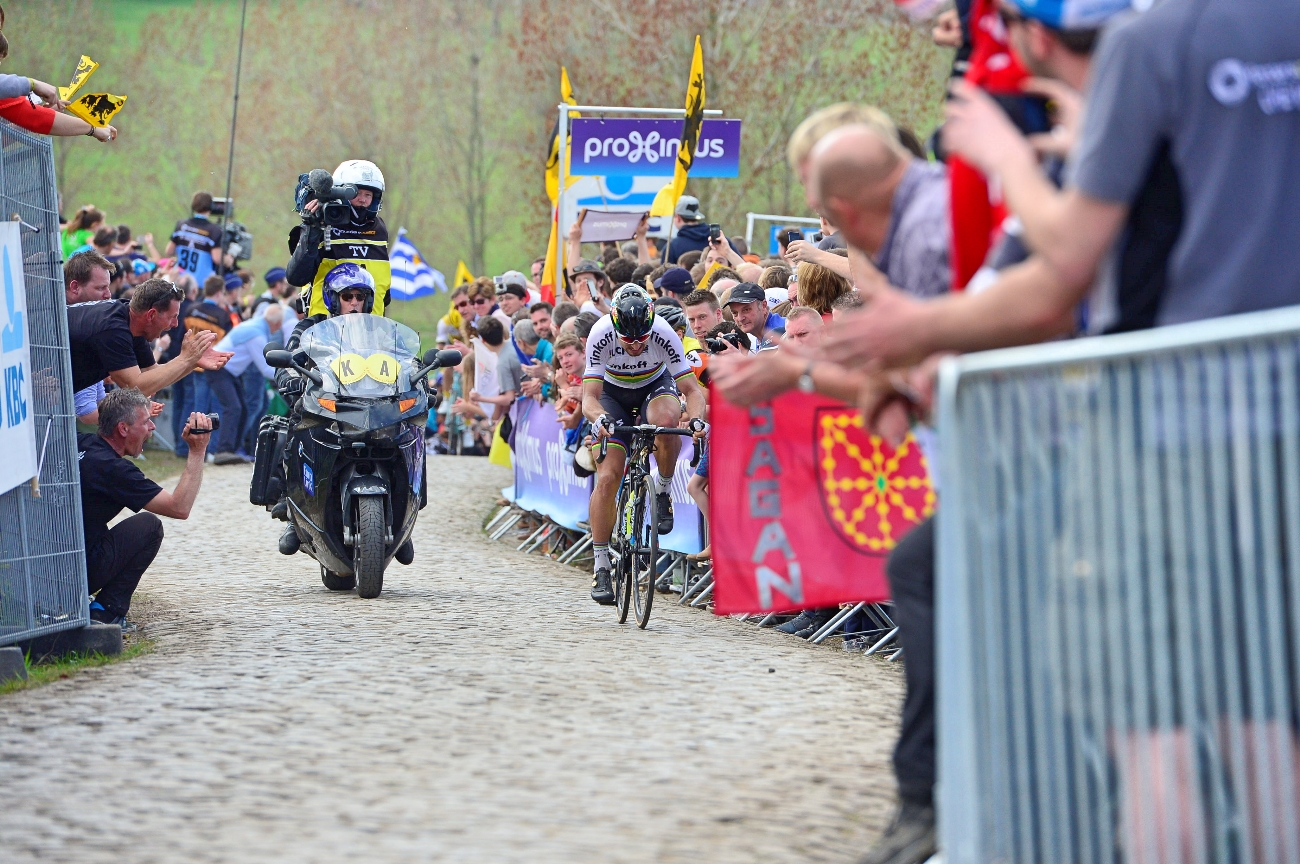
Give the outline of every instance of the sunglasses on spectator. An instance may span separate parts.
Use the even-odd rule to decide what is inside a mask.
[[[458,309],[464,309],[470,307],[471,303],[467,298],[461,301],[456,303],[455,306]]]
[[[483,297],[478,297],[473,301],[474,305],[486,305],[491,303],[491,298]]]

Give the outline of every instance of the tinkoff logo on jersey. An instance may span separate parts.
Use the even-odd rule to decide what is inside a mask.
[[[1229,58],[1218,61],[1211,69],[1208,80],[1210,92],[1218,102],[1226,107],[1234,107],[1241,104],[1254,92],[1260,110],[1267,115],[1300,110],[1300,61],[1290,61],[1256,64]]]

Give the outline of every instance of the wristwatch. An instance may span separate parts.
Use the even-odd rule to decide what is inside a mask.
[[[812,374],[814,365],[814,361],[809,361],[804,370],[797,380],[797,386],[798,390],[804,393],[811,394],[815,392],[815,383]]]

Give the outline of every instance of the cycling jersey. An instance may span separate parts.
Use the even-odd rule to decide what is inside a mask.
[[[628,389],[635,389],[644,386],[665,371],[675,381],[693,373],[680,339],[667,322],[660,318],[654,320],[648,343],[639,355],[633,356],[627,353],[617,335],[611,317],[606,314],[590,331],[587,342],[585,380],[603,380],[606,384]]]

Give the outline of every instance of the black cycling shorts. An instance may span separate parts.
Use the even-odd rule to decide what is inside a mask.
[[[617,426],[629,426],[644,423],[648,406],[652,400],[664,396],[671,396],[675,399],[679,399],[679,392],[674,380],[666,370],[648,383],[637,388],[626,388],[604,381],[600,403],[605,413],[612,417]],[[610,440],[619,443],[626,452],[631,442],[624,436],[615,434]]]

